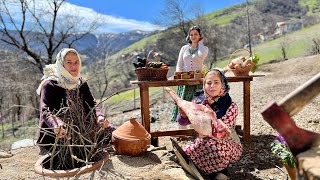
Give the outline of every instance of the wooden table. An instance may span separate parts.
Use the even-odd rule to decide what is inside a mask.
[[[195,85],[202,84],[202,79],[188,79],[184,80],[180,79],[178,80],[156,81],[131,81],[130,84],[138,84],[140,91],[140,100],[141,112],[142,124],[145,128],[151,135],[152,137],[167,136],[182,135],[186,135],[195,134],[193,129],[180,130],[160,131],[154,132],[150,132],[150,121],[149,98],[149,87],[177,86],[182,85]],[[260,77],[265,75],[251,75],[249,76],[236,76],[238,77],[233,76],[227,77],[228,82],[243,82],[243,92],[244,122],[244,137],[245,143],[250,143],[250,81],[252,81],[254,77]]]

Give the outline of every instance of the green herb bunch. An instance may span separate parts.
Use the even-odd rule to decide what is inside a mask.
[[[293,155],[283,137],[279,134],[278,139],[275,139],[274,142],[271,143],[271,151],[273,155],[279,157],[283,163],[287,165],[292,168],[296,167],[296,161]]]
[[[251,58],[253,66],[251,69],[251,72],[255,73],[254,72],[256,71],[257,67],[257,65],[260,59],[258,54],[254,54],[253,58],[252,56]]]

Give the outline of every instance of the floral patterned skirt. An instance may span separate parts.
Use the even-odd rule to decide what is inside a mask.
[[[227,138],[223,140],[217,140],[206,137],[204,138],[198,138],[194,140],[191,144],[186,145],[183,149],[197,167],[205,173],[208,174],[215,172],[220,171],[228,167],[229,164],[235,162],[240,159],[243,149],[241,143],[235,143],[231,138]]]

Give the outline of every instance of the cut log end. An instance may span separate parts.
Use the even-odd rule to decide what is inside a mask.
[[[297,155],[296,157],[298,162],[298,173],[299,177],[306,179],[320,179],[320,153],[319,155],[320,149],[320,141],[310,149]]]

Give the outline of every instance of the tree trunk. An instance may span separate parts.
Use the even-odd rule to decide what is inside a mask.
[[[11,116],[11,121],[12,129],[12,133],[13,137],[17,137],[15,135],[15,133],[14,118],[15,120],[14,116],[15,118],[15,113],[13,113],[9,116]]]
[[[3,121],[1,121],[2,131],[2,138],[3,140],[5,136],[4,131],[4,125]]]
[[[16,121],[19,121],[20,118],[22,113],[22,107],[19,105],[23,104],[21,103],[21,99],[19,95],[19,94],[14,95],[16,96],[16,103],[18,107],[17,106],[16,115]]]

